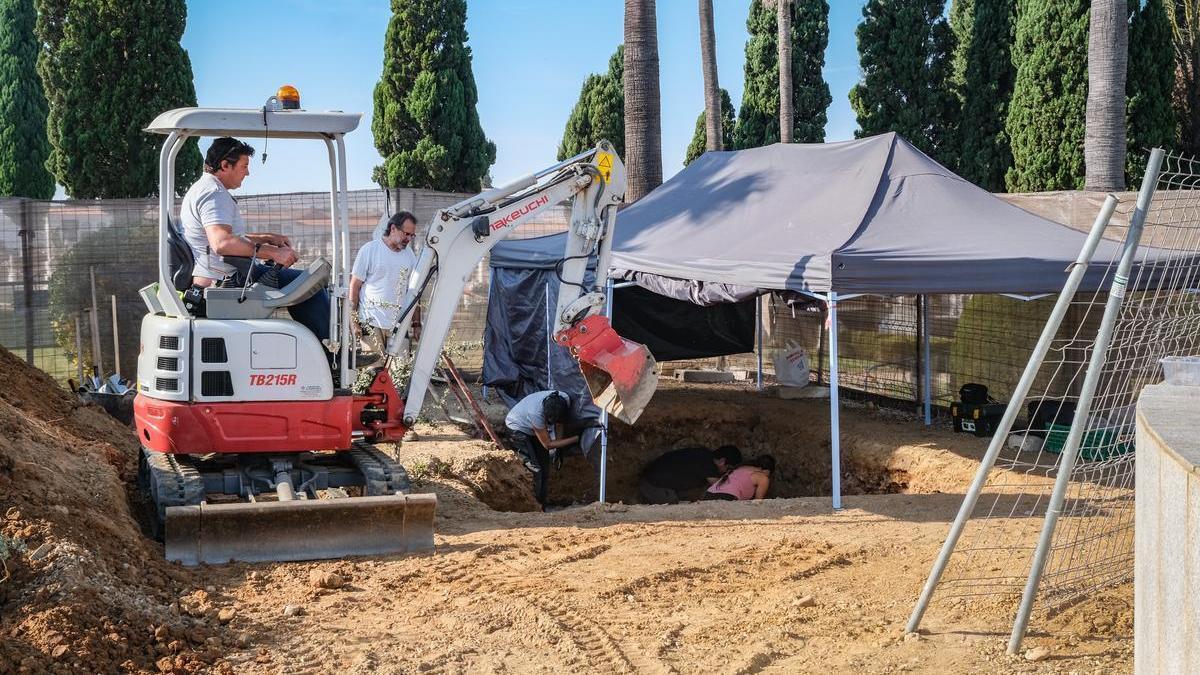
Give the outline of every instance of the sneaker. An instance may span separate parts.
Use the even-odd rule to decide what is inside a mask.
[[[540,472],[540,468],[536,466],[533,462],[527,460],[523,462],[526,469],[532,473],[536,474]]]

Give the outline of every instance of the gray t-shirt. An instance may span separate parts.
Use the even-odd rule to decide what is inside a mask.
[[[510,411],[506,417],[505,424],[509,429],[530,435],[534,435],[533,428],[540,428],[549,430],[541,408],[545,398],[553,394],[561,396],[569,403],[569,397],[562,392],[554,390],[546,390],[528,395],[517,403]]]
[[[244,236],[246,232],[245,222],[232,195],[214,175],[205,173],[190,187],[183,199],[180,212],[182,231],[185,240],[192,249],[195,262],[192,273],[196,276],[219,280],[236,271],[234,267],[223,261],[223,257],[210,251],[205,227],[216,225],[229,225],[236,236]]]

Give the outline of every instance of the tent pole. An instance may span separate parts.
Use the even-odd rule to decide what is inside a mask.
[[[928,295],[921,295],[921,310],[923,353],[922,363],[923,367],[924,421],[926,426],[931,426],[931,402],[932,392],[931,359],[929,305]]]
[[[832,505],[834,510],[840,510],[842,506],[840,478],[840,438],[839,397],[838,330],[837,307],[837,292],[830,291],[828,298],[828,306],[830,325],[829,353],[830,357],[830,405],[831,427],[831,477]]]
[[[550,284],[547,282],[544,284],[545,290],[546,342],[546,363],[547,389],[553,389],[553,377],[551,367],[551,353],[553,326],[551,322],[550,298],[549,291]]]
[[[601,410],[601,447],[599,497],[600,504],[606,503],[607,489],[607,469],[608,447],[609,415],[607,408]],[[615,287],[611,278],[606,281],[606,300],[605,315],[611,322],[612,314],[613,288]]]
[[[756,328],[757,334],[756,338],[757,374],[756,385],[757,383],[757,390],[761,392],[763,388],[763,296],[759,296],[756,300]]]

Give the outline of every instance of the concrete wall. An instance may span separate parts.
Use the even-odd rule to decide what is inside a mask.
[[[1137,423],[1135,550],[1135,672],[1140,674],[1165,673],[1200,673],[1200,387],[1184,387],[1162,384],[1145,387],[1139,399]]]

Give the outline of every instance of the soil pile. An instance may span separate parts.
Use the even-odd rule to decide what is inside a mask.
[[[195,672],[218,658],[217,644],[226,632],[215,617],[220,609],[193,596],[192,573],[163,561],[161,548],[142,535],[125,490],[135,474],[138,448],[133,432],[93,405],[82,405],[43,372],[30,366],[0,347],[0,512],[0,555],[4,560],[0,585],[0,672]]]

